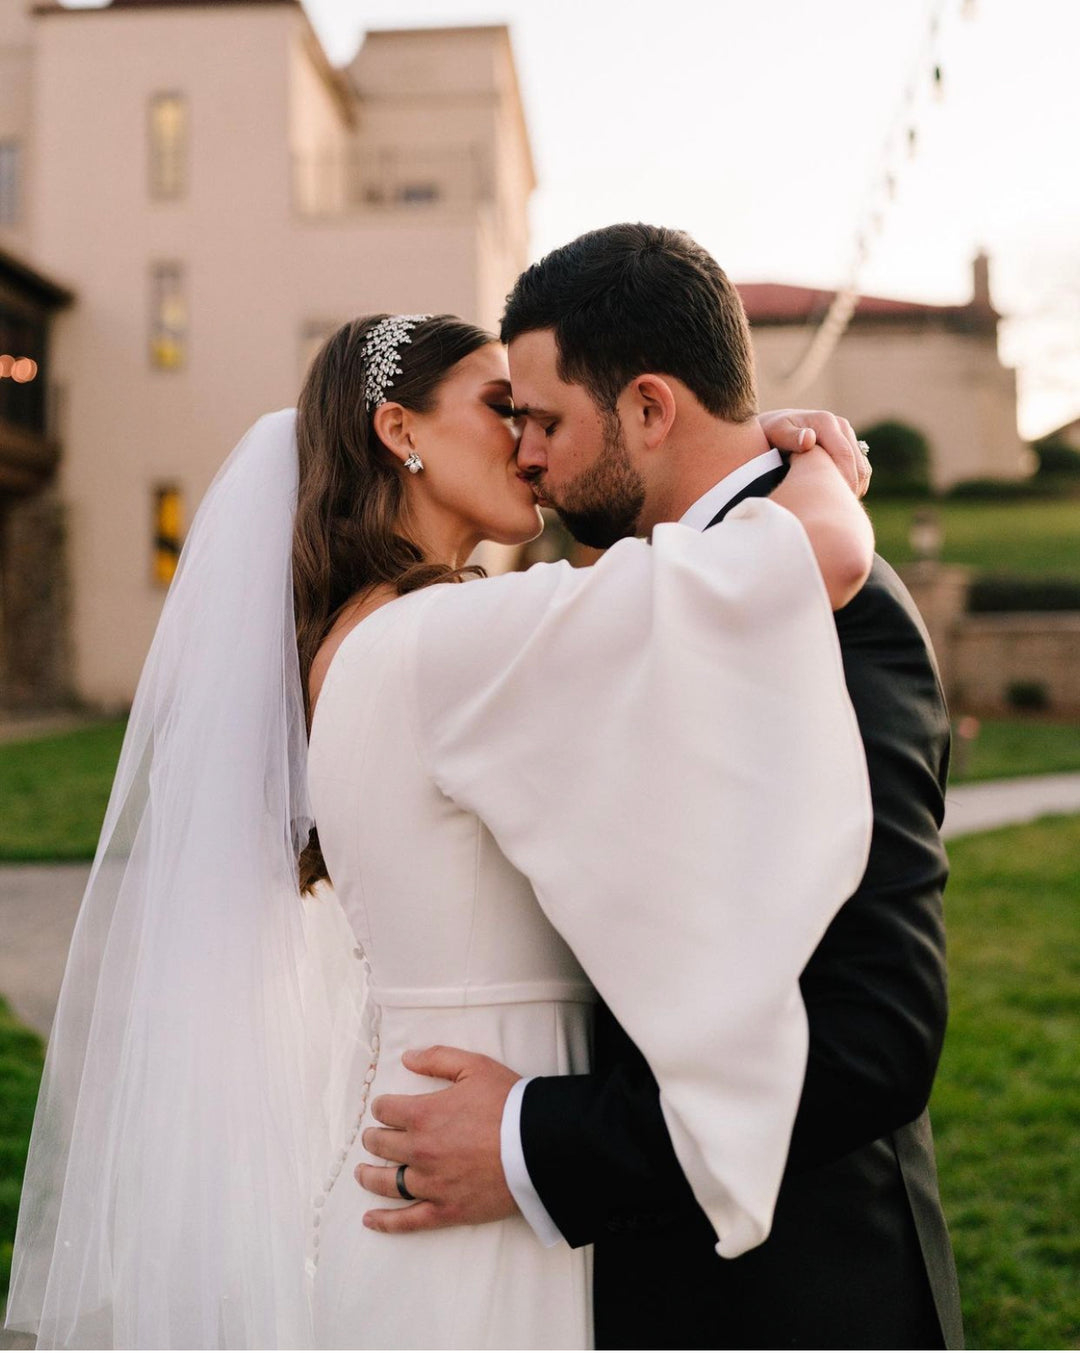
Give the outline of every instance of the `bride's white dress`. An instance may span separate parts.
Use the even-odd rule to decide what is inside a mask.
[[[373,1121],[363,1102],[380,1093],[428,1092],[444,1084],[409,1073],[400,1062],[404,1050],[442,1043],[489,1054],[528,1075],[587,1071],[591,987],[573,956],[540,911],[529,883],[507,860],[477,816],[458,809],[435,787],[416,751],[408,706],[395,680],[400,613],[395,605],[361,623],[343,642],[323,683],[312,732],[308,773],[321,840],[339,899],[370,969],[375,1076],[357,1108],[365,1126]],[[496,1225],[397,1237],[368,1232],[360,1223],[364,1209],[396,1205],[363,1191],[351,1176],[357,1162],[376,1159],[363,1150],[359,1135],[332,1160],[318,1214],[315,1328],[317,1346],[399,1348],[534,1347],[542,1330],[544,1347],[585,1348],[589,1329],[588,1256],[564,1246],[543,1250],[522,1217]]]
[[[325,858],[369,981],[370,1066],[312,1199],[308,1260],[317,1347],[548,1348],[591,1346],[589,1251],[542,1247],[524,1220],[394,1237],[363,1228],[364,1210],[394,1204],[365,1193],[352,1178],[375,1095],[438,1088],[401,1067],[401,1052],[441,1042],[488,1054],[528,1075],[587,1071],[592,981],[651,1062],[679,1159],[727,1254],[739,1254],[766,1234],[804,1072],[806,1035],[797,977],[827,923],[860,878],[868,842],[869,805],[861,747],[845,691],[829,606],[802,528],[775,504],[749,503],[704,537],[681,527],[659,528],[652,546],[627,540],[587,572],[556,564],[477,584],[431,588],[389,604],[360,623],[341,643],[324,681],[311,730],[308,783]]]

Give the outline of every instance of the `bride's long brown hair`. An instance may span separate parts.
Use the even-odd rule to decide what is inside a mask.
[[[388,316],[377,314],[346,323],[329,338],[313,361],[298,400],[297,429],[299,476],[292,551],[293,589],[297,644],[309,729],[312,715],[308,680],[316,653],[349,599],[380,584],[392,584],[398,596],[431,584],[483,573],[477,566],[459,568],[425,559],[421,548],[401,530],[404,467],[381,443],[365,401],[365,340],[373,327]],[[424,414],[435,406],[440,385],[454,364],[482,346],[498,341],[493,335],[453,315],[438,315],[417,324],[397,350],[400,373],[395,375],[388,396],[408,409]],[[300,859],[300,889],[308,893],[318,881],[329,878],[315,829]]]

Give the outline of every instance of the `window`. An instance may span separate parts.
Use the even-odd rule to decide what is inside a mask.
[[[437,201],[441,195],[438,185],[431,183],[409,183],[399,187],[398,192],[399,200],[409,205],[433,202]]]
[[[153,579],[159,585],[168,586],[174,576],[181,548],[182,512],[182,497],[180,488],[174,484],[161,484],[153,489]]]
[[[152,366],[166,371],[182,368],[186,359],[187,337],[187,308],[185,296],[183,265],[173,262],[163,262],[152,265],[151,285],[150,357]]]
[[[183,95],[172,93],[154,95],[150,100],[149,117],[150,149],[150,193],[153,198],[164,200],[182,198],[186,191],[188,142],[187,102]]]
[[[0,226],[12,226],[18,224],[21,212],[20,193],[20,143],[12,140],[0,141]]]

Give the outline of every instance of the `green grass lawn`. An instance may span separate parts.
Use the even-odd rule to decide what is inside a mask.
[[[954,735],[953,755],[950,779],[953,783],[1059,772],[1080,771],[1080,722],[1003,719],[981,719],[977,737],[969,742]]]
[[[957,1254],[969,1347],[995,1349],[1062,1349],[1080,1347],[1080,1006],[1080,817],[1047,820],[951,843],[952,877],[946,899],[949,932],[952,1015],[932,1107],[943,1199]]]
[[[1012,503],[976,502],[945,502],[932,505],[939,515],[944,529],[943,562],[967,565],[980,572],[1007,573],[1028,577],[1080,578],[1080,499]],[[906,501],[874,500],[872,490],[866,504],[876,530],[879,552],[894,565],[902,565],[913,558],[907,535],[913,515],[931,504]]]
[[[88,860],[93,857],[123,736],[122,720],[32,742],[0,745],[0,861]],[[978,737],[972,744],[957,748],[952,775],[953,782],[1065,771],[1080,771],[1080,723],[1037,720],[982,719]]]
[[[0,1304],[7,1293],[20,1190],[38,1086],[44,1059],[44,1048],[41,1038],[15,1021],[5,1001],[0,996]]]
[[[124,721],[116,721],[29,742],[0,745],[0,861],[89,860],[94,854],[123,737]]]

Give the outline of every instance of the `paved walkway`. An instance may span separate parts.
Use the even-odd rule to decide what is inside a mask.
[[[62,711],[44,714],[14,714],[10,712],[0,713],[0,744],[33,740],[60,734],[110,721],[104,716],[71,711]]]
[[[1080,773],[1066,773],[957,785],[948,794],[943,835],[950,838],[1031,821],[1045,815],[1080,813]]]
[[[54,865],[0,865],[0,990],[20,1019],[46,1036],[50,1029],[75,919],[89,875],[89,864],[62,864]]]

